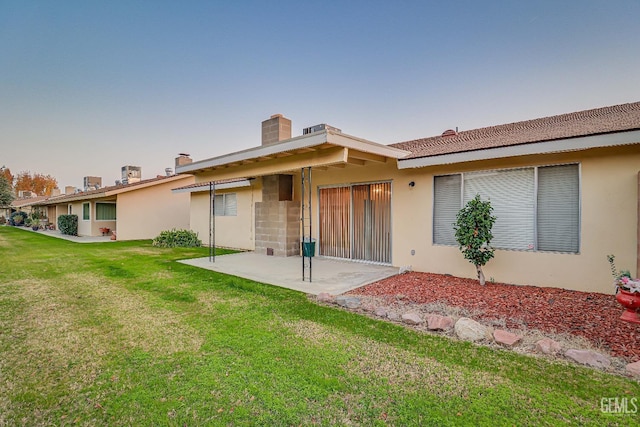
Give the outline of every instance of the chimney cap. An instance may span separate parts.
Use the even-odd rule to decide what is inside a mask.
[[[276,118],[283,117],[283,115],[279,113],[277,114],[270,115],[272,116],[270,117],[271,119]]]
[[[180,156],[184,156],[188,157],[191,155],[188,153],[181,153],[177,154]]]

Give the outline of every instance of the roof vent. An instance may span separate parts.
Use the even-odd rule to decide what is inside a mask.
[[[456,136],[457,134],[457,130],[449,129],[443,132],[441,136],[444,137]]]

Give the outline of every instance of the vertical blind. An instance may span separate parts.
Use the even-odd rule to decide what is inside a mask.
[[[385,263],[391,263],[391,183],[387,182],[320,189],[320,251],[321,255]]]
[[[434,177],[434,207],[433,240],[435,244],[456,245],[453,228],[458,210],[478,193],[483,200],[490,201],[497,219],[492,230],[494,237],[492,245],[497,248],[507,249],[570,252],[575,253],[579,251],[580,204],[579,169],[578,164],[519,169],[486,171]]]

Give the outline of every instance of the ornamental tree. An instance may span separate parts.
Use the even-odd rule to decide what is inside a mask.
[[[494,249],[489,245],[493,237],[491,230],[496,218],[491,214],[493,210],[489,201],[482,201],[479,194],[471,200],[458,212],[454,228],[456,241],[457,241],[465,259],[469,260],[476,268],[478,278],[481,285],[485,286],[485,278],[481,268],[494,256]]]

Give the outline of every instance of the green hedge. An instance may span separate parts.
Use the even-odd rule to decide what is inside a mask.
[[[157,237],[153,239],[153,246],[164,247],[198,247],[202,245],[202,243],[198,238],[197,233],[189,230],[180,229],[164,230]]]
[[[58,218],[58,228],[62,234],[77,236],[78,230],[78,216],[74,214],[68,215],[60,215]]]

